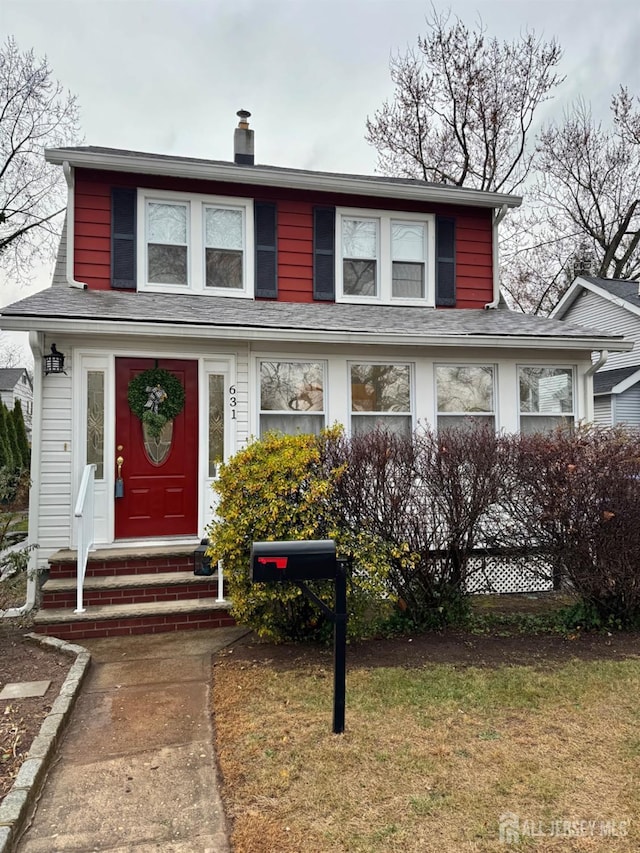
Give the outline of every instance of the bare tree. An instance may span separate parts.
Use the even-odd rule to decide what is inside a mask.
[[[500,263],[501,289],[511,307],[526,313],[547,315],[576,276],[583,273],[595,274],[598,270],[595,255],[577,229],[559,218],[550,218],[545,208],[529,203],[525,207],[511,213],[501,226],[500,241]]]
[[[79,119],[76,99],[54,79],[46,58],[36,58],[33,51],[21,52],[14,38],[10,37],[0,48],[0,268],[17,280],[27,280],[32,261],[49,259],[56,249],[65,197],[64,177],[59,169],[46,163],[43,156],[43,148],[75,144],[79,139]]]
[[[0,333],[0,368],[15,368],[28,366],[31,362],[31,357],[19,344],[8,337],[6,333]]]
[[[433,10],[427,19],[428,35],[418,38],[418,48],[391,58],[390,69],[396,93],[367,122],[366,140],[378,150],[378,169],[383,173],[482,189],[508,192],[520,187],[530,170],[536,152],[528,141],[536,110],[563,80],[556,71],[562,52],[555,40],[543,42],[531,32],[510,43],[486,38],[484,28],[472,33],[457,17],[450,25],[450,13],[440,14]]]
[[[594,121],[589,106],[580,99],[564,116],[563,123],[550,123],[540,135],[538,173],[533,195],[540,208],[544,209],[547,228],[555,231],[558,242],[572,247],[569,256],[572,262],[591,255],[592,271],[597,276],[628,279],[640,275],[640,140],[633,137],[633,116],[628,112],[623,123],[621,113],[617,121],[614,107],[614,123],[609,129]]]
[[[614,120],[622,137],[635,144],[640,144],[640,107],[636,106],[634,113],[634,100],[626,87],[621,86],[617,95],[613,96],[612,101],[612,108],[614,116]],[[640,98],[636,98],[637,104],[640,105]]]

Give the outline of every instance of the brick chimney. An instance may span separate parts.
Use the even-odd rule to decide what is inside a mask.
[[[234,163],[241,165],[254,165],[254,131],[249,129],[248,119],[251,115],[250,112],[241,109],[236,113],[240,120],[234,134]]]

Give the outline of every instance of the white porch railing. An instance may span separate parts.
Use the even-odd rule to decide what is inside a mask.
[[[224,580],[223,563],[220,559],[217,564],[218,578],[218,589],[216,601],[219,603],[225,603],[224,592]]]
[[[85,611],[83,604],[83,588],[88,556],[94,545],[94,481],[96,468],[95,464],[85,465],[75,507],[75,516],[78,520],[77,529],[77,604],[74,612],[81,613]]]

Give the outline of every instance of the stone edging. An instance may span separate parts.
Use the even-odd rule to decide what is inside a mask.
[[[52,637],[29,633],[28,638],[42,645],[76,657],[53,705],[33,742],[12,786],[0,805],[0,853],[12,853],[15,845],[24,829],[42,787],[67,723],[91,661],[91,655],[84,647]]]

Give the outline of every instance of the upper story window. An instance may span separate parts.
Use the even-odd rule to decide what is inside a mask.
[[[495,414],[494,367],[490,365],[437,365],[436,371],[437,421],[438,429],[457,428],[479,424],[495,427]]]
[[[222,198],[140,190],[138,196],[138,228],[139,244],[144,249],[138,253],[138,281],[140,290],[163,292],[185,292],[221,294],[253,297],[253,206],[251,200]]]
[[[519,369],[520,430],[522,433],[545,432],[551,431],[560,426],[572,427],[575,421],[573,379],[573,369],[569,367],[549,367],[523,366]]]
[[[434,217],[430,215],[406,214],[393,211],[362,211],[342,209],[337,211],[337,241],[338,245],[336,269],[337,301],[354,302],[433,305],[435,285]]]
[[[204,209],[205,225],[205,248],[206,270],[205,287],[210,288],[223,288],[239,290],[243,289],[244,247],[244,215],[242,210],[208,206]]]
[[[146,208],[147,220],[147,282],[174,285],[189,285],[188,257],[189,205],[181,203],[155,202],[149,201]]]

